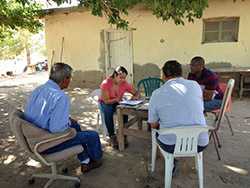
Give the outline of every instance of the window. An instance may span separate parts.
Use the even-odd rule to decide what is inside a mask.
[[[239,20],[239,18],[235,17],[231,18],[222,18],[208,19],[204,19],[203,22],[203,43],[222,42],[237,42],[238,40]]]

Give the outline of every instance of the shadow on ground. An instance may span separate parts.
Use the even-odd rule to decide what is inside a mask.
[[[103,142],[104,154],[104,163],[102,167],[83,175],[80,172],[78,161],[74,158],[64,161],[59,164],[60,169],[66,165],[69,169],[69,174],[76,175],[81,178],[81,187],[88,188],[101,188],[105,187],[112,188],[159,188],[164,186],[164,161],[162,157],[158,157],[156,168],[156,172],[153,174],[148,173],[151,148],[151,144],[150,140],[143,140],[129,137],[129,148],[122,153],[114,150]],[[242,101],[236,100],[233,105],[233,111],[230,116],[235,132],[235,136],[231,136],[226,122],[223,122],[221,130],[219,134],[222,142],[222,147],[221,152],[222,156],[222,160],[218,162],[212,141],[204,153],[204,165],[205,187],[212,188],[216,187],[229,188],[241,187],[245,188],[250,187],[250,180],[249,176],[250,168],[250,153],[249,149],[250,141],[250,117],[249,110],[250,100],[246,99]],[[40,163],[29,158],[23,150],[16,144],[8,125],[8,105],[11,104],[22,108],[27,97],[33,88],[40,84],[41,83],[17,85],[12,87],[0,87],[0,174],[1,178],[0,183],[0,187],[10,187],[14,188],[23,187],[27,187],[27,181],[31,174],[41,172],[48,172],[48,168],[41,167]],[[71,96],[71,113],[74,118],[79,120],[83,129],[96,130],[97,116],[96,107],[91,101],[89,97],[90,89],[82,89],[78,88],[66,92]],[[173,188],[179,188],[198,187],[197,175],[194,169],[194,160],[186,158],[180,161],[177,174],[173,179]],[[53,187],[64,188],[73,187],[73,183],[65,181],[57,181],[52,185]],[[43,187],[45,180],[37,180],[32,187]]]

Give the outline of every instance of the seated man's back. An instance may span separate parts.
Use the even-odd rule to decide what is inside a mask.
[[[68,96],[62,90],[68,88],[71,78],[73,69],[69,65],[62,63],[56,63],[51,67],[49,79],[46,83],[34,90],[28,100],[24,113],[27,120],[39,127],[47,130],[53,133],[59,132],[63,132],[71,127],[77,131],[75,137],[62,143],[57,145],[42,152],[42,154],[49,154],[61,151],[68,148],[78,145],[82,145],[84,151],[78,154],[78,158],[81,164],[81,168],[82,172],[86,172],[101,165],[102,151],[100,140],[98,133],[94,131],[82,131],[80,126],[76,121],[71,118],[69,114],[70,108],[70,102]]]
[[[56,83],[49,79],[45,84],[35,89],[32,93],[27,103],[25,110],[25,118],[29,121],[35,124],[41,128],[45,129],[51,132],[62,132],[68,128],[69,128],[69,108],[70,108],[68,96],[64,93]]]
[[[164,79],[166,80],[165,84],[155,91],[154,91],[152,96],[150,100],[149,109],[149,123],[159,123],[160,128],[166,128],[189,125],[196,125],[205,126],[206,124],[205,118],[203,112],[204,107],[203,106],[202,90],[201,89],[197,82],[188,80],[187,80],[179,76],[177,77],[169,77],[169,79]],[[169,145],[174,145],[176,141],[175,135],[161,135],[157,138],[163,143]],[[199,138],[199,146],[206,146],[208,143],[208,133],[202,133]],[[178,63],[177,61],[172,64]],[[171,65],[171,63],[166,62]]]

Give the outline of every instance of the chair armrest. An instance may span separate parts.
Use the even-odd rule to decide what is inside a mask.
[[[49,133],[49,138],[46,139],[41,141],[37,142],[34,147],[34,151],[39,153],[44,151],[55,146],[60,144],[75,137],[76,133],[76,130],[72,128],[69,128],[69,129],[62,133],[58,133],[54,134]]]

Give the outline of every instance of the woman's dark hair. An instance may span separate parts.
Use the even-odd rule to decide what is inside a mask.
[[[112,78],[116,77],[119,73],[119,72],[126,73],[124,74],[128,75],[128,72],[125,67],[121,66],[118,66],[113,72],[111,75]]]
[[[114,70],[110,77],[113,78],[115,78],[118,74],[119,73],[115,71],[117,70]]]
[[[64,79],[69,78],[71,77],[73,69],[72,68],[72,67],[67,64],[59,62],[60,63],[55,63],[51,68],[50,72],[49,79],[52,80],[58,84],[60,84]]]
[[[115,69],[117,73],[121,72],[126,74],[127,76],[128,74],[128,72],[126,68],[122,66],[119,66]]]
[[[163,72],[166,77],[172,76],[173,77],[178,77],[182,76],[182,67],[180,63],[175,60],[169,60],[171,61],[167,61],[164,65],[162,69]]]

